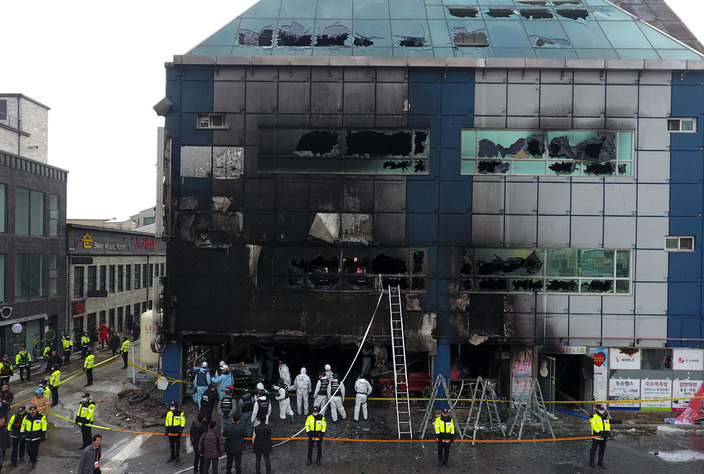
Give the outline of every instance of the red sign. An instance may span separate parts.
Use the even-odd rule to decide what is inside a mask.
[[[592,354],[592,356],[594,363],[597,367],[601,367],[605,361],[606,358],[605,353],[601,352],[597,352],[599,353]]]
[[[72,302],[72,308],[71,312],[72,318],[74,318],[84,316],[85,312],[85,301],[83,300],[79,300]]]

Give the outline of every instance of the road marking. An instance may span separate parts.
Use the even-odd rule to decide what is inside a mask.
[[[110,472],[119,466],[131,456],[136,450],[140,448],[145,441],[153,435],[139,435],[129,443],[121,450],[114,455],[106,464],[103,468],[106,472]]]

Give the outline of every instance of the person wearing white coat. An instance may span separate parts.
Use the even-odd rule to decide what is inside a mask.
[[[277,393],[276,399],[279,403],[279,415],[281,423],[285,423],[287,414],[290,417],[291,423],[294,424],[294,414],[291,408],[290,400],[288,392],[288,386],[284,383],[282,379],[279,379],[278,384],[274,385],[273,388]]]
[[[367,400],[369,395],[372,393],[372,385],[360,374],[354,386],[356,396],[355,396],[354,419],[355,421],[359,421],[360,409],[364,420],[367,420],[368,416]]]
[[[282,361],[280,359],[278,364],[279,370],[279,378],[283,380],[283,382],[287,387],[291,387],[291,377],[290,372],[288,366]]]
[[[300,374],[296,376],[294,384],[296,389],[297,407],[297,411],[298,415],[308,415],[309,405],[308,397],[312,390],[312,383],[310,378],[307,374],[306,367],[301,368]]]

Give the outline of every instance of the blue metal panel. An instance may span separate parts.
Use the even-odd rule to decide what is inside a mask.
[[[455,181],[443,181],[440,187],[439,208],[439,213],[465,213],[470,211],[472,207],[472,182],[468,181],[461,182]]]
[[[422,83],[409,82],[409,99],[411,107],[408,115],[425,115],[429,114],[433,115],[439,113],[441,108],[441,85],[437,83]]]
[[[180,120],[180,127],[181,131],[180,138],[180,145],[212,145],[212,140],[213,130],[199,129],[196,128],[197,114],[193,113],[183,113],[179,114]]]
[[[683,236],[695,236],[695,247],[702,249],[702,244],[703,233],[702,224],[702,218],[696,219],[684,217],[677,217],[675,218],[671,218],[669,222],[669,231],[670,235]]]
[[[473,85],[475,78],[475,69],[463,68],[461,69],[449,69],[445,70],[442,74],[442,81],[446,83],[453,83],[451,82]]]
[[[409,178],[406,183],[406,213],[430,213],[437,212],[438,208],[438,181],[422,181]]]
[[[671,282],[695,282],[702,275],[702,256],[701,252],[671,252],[669,255],[669,261],[668,266],[670,269],[677,268],[678,272],[673,272],[669,274],[668,279]]]
[[[439,83],[443,76],[443,71],[440,69],[414,69],[409,71],[409,78],[408,76],[409,83],[415,82],[416,83],[420,82]]]
[[[673,338],[681,338],[685,339],[692,338],[701,338],[703,321],[701,315],[686,315],[670,314],[668,317],[668,337]],[[668,341],[668,346],[673,347],[702,347],[704,341],[683,340],[685,341]]]
[[[453,246],[451,247],[439,247],[438,254],[437,279],[447,279],[451,280],[457,278],[458,270],[458,264],[460,257],[460,249]]]
[[[181,83],[181,98],[182,96],[181,109],[182,112],[197,112],[201,113],[208,112],[212,112],[213,104],[213,80],[208,81],[203,80],[199,81],[185,81]]]
[[[672,184],[670,190],[670,210],[669,215],[673,217],[686,216],[698,216],[702,211],[702,205],[703,189],[701,184]]]
[[[474,120],[473,115],[455,116],[447,115],[443,115],[441,123],[441,146],[444,148],[452,147],[453,148],[459,148],[461,143],[461,129],[472,127]]]
[[[671,153],[670,167],[671,169],[670,182],[674,184],[685,183],[702,183],[704,180],[704,164],[701,151],[680,151]]]
[[[467,245],[471,242],[472,230],[472,218],[471,214],[441,214],[439,217],[439,230],[440,240],[443,244],[460,246]]]
[[[458,174],[461,167],[461,152],[459,148],[444,148],[440,150],[439,166],[440,170],[439,175],[441,179],[445,179],[454,180],[460,178],[466,179],[471,186],[471,177],[462,177]]]
[[[669,289],[668,314],[700,314],[701,298],[700,299],[701,288],[701,284],[697,282],[687,283],[670,282]],[[689,334],[689,337],[701,337]],[[669,336],[673,338],[678,336]]]
[[[442,114],[467,115],[472,113],[474,105],[474,85],[472,81],[469,83],[444,83],[442,86]]]
[[[161,359],[163,375],[166,377],[178,380],[182,379],[181,372],[181,355],[180,344],[173,342],[166,346]],[[166,390],[162,391],[162,403],[169,403],[173,401],[177,401],[181,402],[181,395],[180,390],[183,384],[178,383],[174,384],[169,384]]]
[[[438,218],[437,214],[406,214],[406,239],[407,245],[420,245],[437,244],[438,240]]]

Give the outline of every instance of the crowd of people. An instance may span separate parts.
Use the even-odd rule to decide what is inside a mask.
[[[97,337],[93,337],[87,332],[83,333],[78,340],[79,347],[74,347],[74,341],[70,334],[64,334],[59,342],[64,357],[59,354],[59,347],[48,343],[41,352],[45,378],[39,379],[33,396],[27,405],[19,405],[11,415],[10,409],[15,397],[10,385],[10,378],[18,372],[19,380],[12,383],[21,383],[32,382],[33,363],[37,364],[25,347],[20,347],[14,358],[4,355],[0,361],[0,471],[9,452],[10,467],[16,467],[19,462],[24,462],[26,456],[33,469],[37,466],[40,441],[47,440],[47,420],[52,408],[60,403],[59,392],[62,381],[61,368],[67,366],[71,361],[71,355],[80,349],[80,358],[86,378],[85,387],[93,384],[93,368],[95,364],[95,357],[93,353],[107,346],[113,351],[113,356],[121,353],[126,367],[130,344],[129,337],[120,337],[117,331],[103,324],[96,332]],[[82,453],[77,473],[100,473],[100,446],[102,438],[100,434],[93,435],[91,427],[95,418],[95,402],[91,398],[89,392],[82,392],[74,422],[80,427],[82,438],[80,449]]]

